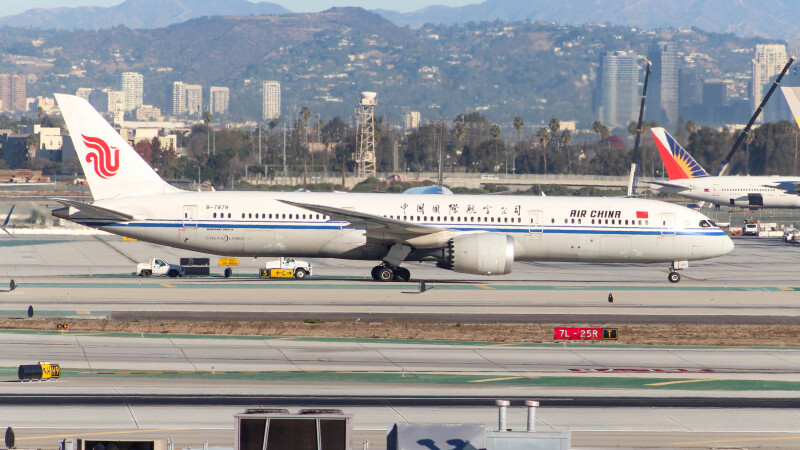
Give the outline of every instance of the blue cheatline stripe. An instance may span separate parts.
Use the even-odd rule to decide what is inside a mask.
[[[475,225],[455,226],[430,224],[457,231],[478,231],[535,234],[539,233],[548,234],[577,234],[642,236],[655,235],[708,236],[725,236],[724,232],[719,229],[712,229],[694,228],[663,231],[659,228],[654,227],[631,229],[623,227],[554,227],[546,226],[531,230],[526,225],[511,227],[487,227]],[[242,223],[238,222],[226,223],[207,223],[199,222],[197,227],[189,226],[189,228],[207,229],[230,228],[234,229],[285,230],[339,230],[343,228],[348,229],[343,223],[299,223],[291,224],[283,222],[257,223]],[[153,220],[144,222],[116,222],[110,221],[95,221],[77,222],[92,227],[158,228],[185,228],[184,224],[180,222],[158,221]]]

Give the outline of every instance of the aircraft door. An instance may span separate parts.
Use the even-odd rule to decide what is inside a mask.
[[[675,213],[662,213],[661,216],[661,235],[675,235],[676,231],[675,226],[676,222]]]
[[[720,194],[720,188],[719,184],[713,184],[712,187],[712,195],[716,197],[718,197]]]
[[[543,215],[542,211],[536,210],[530,210],[529,213],[529,233],[543,233]]]
[[[183,205],[182,227],[179,230],[179,239],[180,243],[190,245],[196,243],[198,222],[197,211],[197,205]]]
[[[764,206],[764,202],[762,194],[758,193],[748,193],[748,205],[752,207],[762,207]]]
[[[183,228],[190,227],[197,228],[198,225],[197,220],[197,205],[184,205],[183,210]]]

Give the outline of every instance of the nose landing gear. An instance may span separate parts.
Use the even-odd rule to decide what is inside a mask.
[[[669,282],[673,283],[677,283],[681,281],[681,276],[678,271],[689,267],[688,261],[673,261],[671,265],[670,270],[668,277]]]

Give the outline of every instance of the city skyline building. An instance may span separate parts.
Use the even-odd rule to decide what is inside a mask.
[[[757,108],[761,101],[773,78],[781,72],[788,59],[786,46],[783,44],[757,44],[753,61],[752,81],[751,86],[752,91],[751,100],[753,111]],[[759,118],[759,123],[763,118]]]
[[[127,112],[133,111],[138,108],[143,104],[143,75],[135,72],[124,72],[121,76],[121,90],[124,94],[124,111]]]
[[[228,114],[230,94],[228,87],[223,87],[211,86],[209,93],[210,109],[212,114],[219,114],[223,115]]]
[[[650,121],[654,118],[665,125],[673,125],[677,122],[678,116],[679,86],[679,70],[680,62],[677,43],[668,41],[661,41],[654,44],[648,53],[648,59],[652,62],[650,80],[652,86],[648,88],[648,93],[652,92],[653,114],[648,114]]]
[[[175,116],[183,116],[186,112],[186,84],[180,81],[175,81],[173,84],[173,93],[172,114]]]
[[[281,115],[281,87],[279,82],[275,81],[264,81],[262,84],[262,119],[267,120],[278,119]]]
[[[627,127],[630,121],[634,121],[638,116],[638,82],[639,76],[638,57],[634,52],[626,51],[607,52],[602,58],[601,62],[599,116],[601,122],[612,127]]]
[[[78,88],[76,92],[76,96],[84,99],[88,101],[90,100],[90,97],[92,93],[92,89],[90,88]]]
[[[186,99],[186,113],[190,116],[195,116],[199,118],[202,111],[202,85],[190,85],[185,85]]]
[[[0,74],[0,111],[21,111],[23,112],[27,110],[26,91],[26,77],[21,75]]]

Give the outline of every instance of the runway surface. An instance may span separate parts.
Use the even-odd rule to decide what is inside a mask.
[[[534,398],[543,402],[536,419],[539,429],[572,429],[574,446],[657,446],[666,447],[761,446],[792,448],[800,444],[800,348],[708,348],[606,345],[528,345],[266,337],[217,337],[182,335],[91,334],[0,331],[0,423],[15,427],[19,446],[52,448],[65,435],[176,437],[177,446],[232,445],[232,415],[248,407],[337,407],[354,416],[354,447],[369,438],[372,448],[382,448],[386,425],[395,422],[464,422],[496,427],[495,398],[510,398],[515,402],[508,419],[517,430],[524,427],[523,399]],[[344,318],[378,322],[381,318],[465,321],[576,321],[734,323],[797,323],[800,317],[800,285],[796,269],[800,248],[772,239],[736,239],[735,251],[712,261],[692,263],[680,284],[668,284],[664,267],[656,265],[516,264],[513,273],[498,278],[476,277],[437,269],[429,264],[409,264],[413,279],[436,287],[421,294],[415,283],[377,283],[367,278],[373,263],[313,259],[315,277],[301,282],[260,280],[255,275],[263,260],[241,260],[232,279],[224,279],[212,256],[212,278],[144,279],[131,276],[135,263],[156,255],[174,263],[181,257],[204,256],[114,237],[21,237],[0,240],[0,282],[13,277],[20,286],[12,292],[0,292],[0,315],[22,318],[30,305],[38,317],[256,319]],[[17,383],[16,366],[48,359],[63,365],[63,379],[51,382]]]
[[[16,316],[32,305],[38,316],[79,316],[131,319],[209,319],[228,318],[237,320],[302,319],[310,318],[362,320],[407,319],[484,322],[614,321],[618,323],[796,323],[800,315],[800,303],[795,300],[800,292],[796,268],[800,247],[786,244],[777,239],[737,239],[736,251],[716,260],[692,263],[680,284],[668,284],[663,268],[657,265],[600,265],[556,263],[517,263],[513,273],[499,277],[476,277],[442,270],[425,263],[409,264],[414,281],[424,280],[430,290],[420,293],[417,283],[379,283],[367,278],[373,263],[332,260],[312,260],[315,276],[305,281],[257,279],[256,273],[263,260],[242,259],[232,279],[221,278],[222,267],[212,266],[215,277],[174,279],[164,278],[143,279],[130,275],[135,263],[156,255],[177,263],[180,257],[200,256],[139,242],[125,242],[115,237],[74,237],[70,238],[6,239],[0,242],[0,273],[20,284],[15,292],[1,293],[0,314]],[[608,303],[608,294],[614,295],[614,304]]]

